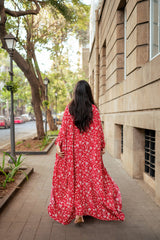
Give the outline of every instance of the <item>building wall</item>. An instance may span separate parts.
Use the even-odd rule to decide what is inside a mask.
[[[82,48],[82,68],[85,74],[85,78],[88,79],[89,75],[89,68],[88,64],[89,54],[89,48]]]
[[[94,40],[93,44],[89,58],[89,82],[93,93],[94,95],[94,87],[95,75],[96,63],[95,58],[96,60],[96,53],[95,42]]]
[[[149,49],[150,37],[149,39],[150,4],[149,0],[140,1],[136,0],[120,1],[121,0],[109,1],[107,0],[102,2],[101,8],[99,9],[98,28],[98,32],[95,36],[95,41],[90,52],[89,65],[89,77],[93,92],[99,91],[99,107],[104,125],[104,130],[106,142],[106,147],[111,155],[122,160],[125,169],[133,178],[141,178],[155,190],[156,200],[160,205],[160,141],[160,99],[159,95],[160,89],[160,73],[159,69],[160,59],[160,55],[151,60],[149,58]],[[155,153],[155,177],[149,176],[145,171],[145,129],[154,130],[156,134]],[[99,63],[99,80],[98,89],[94,89],[94,81],[93,72],[95,72],[96,61],[96,55],[99,55],[98,65]],[[123,151],[121,150],[122,144],[122,125],[123,127]],[[95,46],[96,38],[99,38],[98,47]]]

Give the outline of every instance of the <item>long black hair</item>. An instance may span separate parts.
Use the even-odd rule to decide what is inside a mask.
[[[87,81],[83,80],[79,80],[81,81],[77,82],[76,86],[75,86],[73,98],[69,106],[69,111],[72,116],[73,116],[74,120],[74,124],[79,128],[80,132],[84,132],[88,130],[93,118],[92,105],[93,104],[95,105],[90,86]]]

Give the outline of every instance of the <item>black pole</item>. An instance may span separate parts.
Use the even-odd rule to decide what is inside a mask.
[[[56,96],[56,127],[57,125],[57,94]]]
[[[11,90],[11,113],[10,118],[11,124],[10,131],[11,147],[11,155],[14,159],[16,162],[15,147],[15,133],[14,118],[14,96],[12,88]],[[13,58],[12,60],[13,56],[13,52],[11,52],[10,55],[10,72],[9,72],[12,83],[13,81]],[[9,163],[13,163],[12,159],[10,157],[9,162]]]
[[[47,105],[45,105],[45,134],[47,137]],[[47,89],[48,91],[47,86],[48,86],[46,83],[45,88],[45,100],[47,100],[47,93],[48,95],[47,91],[48,93]]]

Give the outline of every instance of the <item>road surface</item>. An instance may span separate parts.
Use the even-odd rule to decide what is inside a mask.
[[[16,140],[25,138],[35,134],[36,136],[36,123],[35,121],[31,121],[29,122],[28,122],[20,124],[15,124],[15,138]],[[11,128],[7,129],[0,128],[0,149],[3,145],[11,143],[10,142],[10,129]]]

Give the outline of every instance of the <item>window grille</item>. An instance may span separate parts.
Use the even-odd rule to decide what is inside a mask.
[[[155,176],[155,131],[153,130],[145,130],[145,172],[149,174],[150,176],[154,178]]]
[[[123,153],[123,124],[121,127],[121,153]]]

